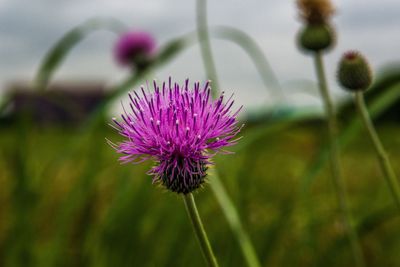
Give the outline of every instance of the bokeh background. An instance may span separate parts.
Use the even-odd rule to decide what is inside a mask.
[[[107,124],[113,116],[117,117],[126,94],[115,96],[105,110],[99,112],[94,108],[106,101],[117,87],[133,74],[128,68],[122,68],[114,62],[112,49],[118,35],[106,30],[93,31],[70,50],[50,79],[48,90],[55,100],[56,108],[35,94],[34,80],[46,54],[68,31],[94,17],[110,17],[121,21],[128,29],[149,31],[154,35],[160,48],[196,29],[196,1],[44,1],[0,0],[0,243],[0,266],[205,266],[180,197],[151,184],[151,178],[145,174],[152,163],[136,165],[119,165],[117,154],[106,144],[105,139],[121,140]],[[246,125],[241,142],[232,149],[236,154],[217,157],[216,164],[220,178],[239,215],[263,266],[353,266],[352,256],[340,218],[328,167],[325,125],[311,57],[300,52],[295,41],[300,25],[294,1],[222,1],[208,2],[208,20],[211,32],[218,25],[234,27],[253,39],[264,54],[271,69],[263,76],[278,82],[265,82],[249,57],[238,44],[210,35],[221,89],[235,94],[238,103],[245,106],[241,118]],[[373,148],[357,117],[349,94],[340,89],[335,80],[335,71],[340,55],[348,49],[359,49],[370,61],[377,76],[374,85],[367,95],[367,102],[396,171],[400,175],[400,75],[398,49],[400,45],[400,2],[395,0],[359,1],[334,1],[337,11],[334,22],[338,35],[337,46],[325,56],[328,78],[340,116],[342,160],[351,209],[368,266],[399,266],[400,221],[376,161]],[[245,266],[245,262],[230,226],[210,186],[206,186],[196,196],[200,212],[221,266]],[[199,47],[194,44],[171,55],[166,63],[132,83],[132,90],[147,80],[165,81],[170,76],[179,83],[186,79],[205,81],[206,77]],[[28,104],[28,112],[16,112]]]
[[[196,26],[195,1],[164,0],[150,1],[115,1],[97,0],[76,1],[70,0],[46,1],[0,0],[0,34],[1,40],[0,59],[0,82],[4,85],[13,81],[31,80],[45,54],[59,38],[76,25],[96,16],[111,17],[117,18],[133,29],[151,31],[160,44],[173,38],[194,30]],[[211,26],[223,25],[236,27],[253,37],[266,55],[277,76],[282,83],[288,83],[285,92],[296,91],[296,86],[290,81],[303,80],[312,80],[314,76],[311,59],[298,52],[294,39],[301,24],[293,1],[267,0],[235,1],[224,0],[208,2],[208,19]],[[337,10],[334,20],[338,35],[337,47],[326,57],[328,73],[333,73],[340,55],[351,48],[359,50],[367,55],[374,67],[379,68],[399,61],[395,56],[400,40],[400,3],[395,0],[381,0],[350,1],[338,0],[334,2]],[[114,34],[106,31],[99,31],[92,34],[78,45],[57,72],[56,78],[63,80],[97,80],[107,83],[117,80],[127,72],[114,64],[111,50],[116,38]],[[215,38],[213,45],[218,71],[224,90],[233,90],[247,106],[261,107],[270,100],[261,80],[251,62],[244,52],[237,45]],[[163,81],[171,75],[177,79],[183,80],[188,77],[199,80],[204,79],[204,71],[198,47],[193,46],[182,53],[154,76]],[[292,103],[319,105],[320,100],[309,97],[296,95],[290,99]],[[329,76],[335,95],[341,95],[334,80],[334,74]]]

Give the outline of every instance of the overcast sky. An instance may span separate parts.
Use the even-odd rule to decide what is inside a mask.
[[[0,0],[0,82],[2,89],[6,83],[17,80],[31,80],[40,61],[50,47],[67,31],[78,24],[94,16],[105,16],[118,18],[133,29],[152,31],[160,44],[172,38],[193,30],[195,26],[195,1],[171,0],[129,0]],[[229,25],[245,31],[256,40],[263,50],[281,82],[299,79],[315,79],[311,58],[298,51],[294,39],[300,25],[296,15],[294,1],[274,0],[219,0],[209,2],[209,25]],[[330,76],[330,82],[336,93],[340,93],[333,79],[336,63],[341,54],[348,49],[356,49],[362,51],[369,59],[374,68],[379,68],[388,63],[400,61],[400,0],[338,0],[334,2],[337,7],[337,13],[334,20],[338,33],[338,44],[334,51],[327,55],[327,70]],[[94,34],[75,48],[56,75],[56,79],[102,80],[108,83],[119,81],[127,72],[114,64],[111,51],[116,36],[107,32],[99,32]],[[269,98],[255,69],[245,54],[236,45],[220,40],[213,40],[213,48],[222,87],[227,91],[234,91],[242,102],[255,106],[260,105]],[[203,80],[204,74],[198,46],[194,46],[186,51],[156,74],[157,80],[162,80],[171,75],[179,81],[187,77]],[[296,89],[291,86],[287,86],[288,93]]]

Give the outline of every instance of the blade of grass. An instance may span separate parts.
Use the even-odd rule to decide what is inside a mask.
[[[235,233],[238,243],[242,251],[249,266],[261,266],[258,261],[258,258],[250,239],[242,224],[238,213],[234,205],[222,183],[215,168],[210,168],[209,171],[210,179],[210,183],[211,187],[230,226],[233,233]]]
[[[30,189],[30,176],[27,164],[28,155],[29,153],[27,149],[27,139],[28,135],[27,126],[29,122],[29,119],[19,120],[16,130],[14,148],[15,146],[15,151],[11,152],[10,163],[14,173],[14,183],[12,197],[11,201],[13,206],[14,214],[13,222],[10,230],[7,236],[6,249],[4,252],[5,259],[0,260],[6,266],[34,266],[35,262],[35,258],[33,253],[34,241],[34,228],[31,222],[31,218],[33,217],[33,211],[37,201],[37,195]]]
[[[213,82],[212,93],[214,98],[218,96],[220,88],[215,65],[214,59],[212,55],[211,45],[210,40],[208,29],[207,20],[207,0],[196,0],[196,21],[198,41],[200,42],[201,53],[203,61],[204,68],[206,73],[206,77]]]
[[[73,47],[86,38],[90,34],[99,30],[105,30],[120,34],[126,27],[118,20],[110,18],[92,18],[66,33],[49,51],[40,65],[34,82],[37,89],[42,91],[46,89],[53,74],[66,57]]]
[[[369,107],[369,111],[372,118],[376,118],[400,99],[400,84],[394,84],[373,100],[372,99],[371,104]],[[325,165],[328,159],[328,151],[327,147],[323,147],[313,162],[309,167],[301,179],[302,183],[300,191],[307,195],[309,189],[316,177]],[[340,146],[344,147],[348,145],[359,133],[362,128],[361,122],[358,116],[354,115],[349,124],[345,129],[339,136],[339,142]]]
[[[308,202],[307,198],[308,198],[310,189],[317,176],[326,165],[329,158],[329,152],[327,146],[321,148],[320,152],[316,156],[303,175],[300,179],[301,182],[298,194],[299,205],[303,205]],[[400,100],[400,83],[392,85],[374,98],[369,106],[370,115],[373,118],[380,116],[383,112]],[[339,143],[342,148],[346,147],[362,130],[362,125],[360,120],[355,113],[348,125],[339,137]],[[332,244],[326,251],[316,262],[316,266],[320,266],[325,259],[335,257],[327,254],[337,251],[338,246]],[[365,220],[369,218],[360,219],[359,225],[363,225]],[[357,229],[357,232],[361,238],[364,233]],[[345,238],[342,238],[340,242],[345,242]]]
[[[265,55],[254,39],[249,36],[246,32],[240,30],[233,27],[225,26],[219,26],[211,28],[211,35],[217,38],[227,40],[232,42],[236,44],[244,50],[248,55],[253,62],[265,86],[271,93],[272,98],[279,103],[284,99],[285,99],[285,95],[283,89],[280,84],[277,77],[269,63]]]
[[[229,197],[218,176],[215,171],[211,186],[213,191],[236,238],[248,266],[253,267],[261,266],[256,255],[255,249],[254,249],[249,237],[242,227],[237,211],[232,201]],[[218,94],[219,86],[217,79],[217,74],[212,54],[208,31],[207,18],[207,4],[206,0],[197,0],[196,3],[197,28],[198,38],[200,42],[203,61],[206,74],[209,79],[213,80],[214,86],[212,93],[215,98]]]

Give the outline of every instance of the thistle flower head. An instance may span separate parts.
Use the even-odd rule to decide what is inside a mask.
[[[297,5],[299,10],[300,18],[308,24],[323,24],[329,21],[330,17],[336,12],[330,0],[297,0]]]
[[[119,153],[124,154],[119,158],[123,163],[130,162],[138,163],[151,159],[155,161],[155,165],[148,173],[153,176],[153,182],[160,183],[172,192],[187,194],[200,187],[205,181],[206,171],[211,158],[219,152],[228,153],[223,148],[235,144],[239,139],[234,139],[241,129],[237,124],[237,115],[240,110],[232,111],[233,100],[232,96],[226,100],[224,94],[214,101],[211,96],[211,89],[208,81],[202,89],[197,81],[191,89],[187,79],[182,87],[175,83],[174,85],[170,78],[168,84],[164,83],[160,86],[154,82],[154,88],[152,92],[146,92],[142,86],[141,93],[130,94],[130,110],[121,115],[122,121],[113,120],[116,128],[122,136],[126,138],[124,141],[116,144],[109,142]]]
[[[367,90],[370,86],[372,82],[372,72],[370,67],[367,61],[362,54],[356,51],[349,51],[344,54],[341,59],[338,66],[337,75],[338,80],[341,85],[346,89],[350,91],[363,91]]]
[[[117,62],[122,66],[128,66],[135,65],[139,68],[142,64],[146,64],[153,55],[156,48],[156,43],[152,35],[146,32],[126,32],[121,35],[117,41],[114,48],[114,55]]]

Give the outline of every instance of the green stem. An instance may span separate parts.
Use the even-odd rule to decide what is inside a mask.
[[[397,177],[389,160],[389,158],[382,144],[367,110],[367,109],[362,92],[355,92],[355,101],[363,122],[369,134],[375,148],[379,161],[380,166],[385,177],[387,183],[390,189],[397,206],[400,210],[400,188]]]
[[[218,265],[217,261],[212,250],[211,246],[204,228],[194,200],[193,194],[189,193],[184,195],[183,197],[187,212],[191,221],[196,235],[200,245],[202,251],[208,266],[217,267]]]
[[[329,144],[330,156],[330,160],[333,182],[335,191],[342,216],[343,224],[347,232],[349,240],[352,250],[356,265],[360,267],[365,266],[365,264],[361,248],[356,231],[354,229],[351,223],[352,219],[346,194],[345,184],[342,175],[341,171],[339,149],[337,135],[337,121],[332,100],[329,93],[325,75],[322,56],[321,52],[316,52],[314,57],[315,61],[315,66],[318,78],[320,91],[324,104],[324,106],[328,122]]]
[[[215,97],[219,94],[219,84],[217,78],[217,74],[215,65],[212,54],[207,22],[207,0],[197,0],[196,4],[197,24],[197,33],[200,44],[203,61],[205,68],[207,78],[213,82],[213,86],[212,95]]]

